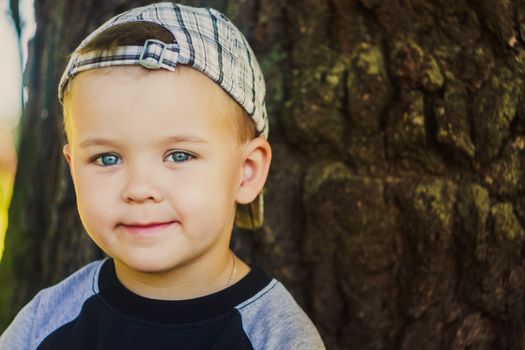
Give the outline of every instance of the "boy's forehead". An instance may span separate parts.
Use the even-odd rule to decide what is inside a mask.
[[[77,99],[87,97],[103,97],[108,94],[115,95],[122,95],[128,93],[135,93],[152,97],[157,96],[155,103],[171,102],[169,101],[162,101],[162,97],[168,96],[178,89],[197,100],[205,100],[220,101],[223,91],[210,79],[202,73],[192,68],[186,67],[179,67],[173,72],[162,70],[151,70],[136,66],[115,66],[89,70],[78,74],[71,82],[70,88],[67,93],[66,99]]]
[[[232,117],[234,100],[228,102],[228,98],[219,86],[204,74],[190,67],[180,66],[173,72],[162,70],[151,70],[136,66],[115,66],[90,70],[80,73],[72,80],[71,87],[64,100],[64,111],[74,124],[77,117],[84,118],[106,112],[105,118],[123,118],[115,110],[125,113],[132,113],[136,109],[144,111],[171,113],[174,119],[182,112],[186,113],[189,119],[197,114],[202,114],[201,121],[212,124],[214,128],[232,128],[235,118]],[[179,123],[186,120],[179,117]],[[151,113],[148,118],[153,118]]]
[[[97,84],[109,79],[112,80],[133,82],[137,79],[157,79],[170,80],[170,84],[198,83],[204,85],[201,87],[216,91],[221,91],[220,87],[204,74],[190,67],[179,65],[173,72],[165,70],[153,70],[137,66],[114,66],[92,69],[78,73],[72,80],[70,86],[70,90],[77,84],[87,81],[92,84]],[[150,85],[149,88],[155,87]]]

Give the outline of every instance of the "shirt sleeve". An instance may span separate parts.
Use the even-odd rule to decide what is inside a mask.
[[[33,328],[35,317],[39,304],[41,294],[37,294],[29,303],[25,305],[5,331],[4,331],[0,337],[0,350],[16,349],[19,350],[29,350],[35,347],[32,345],[33,333]]]
[[[254,349],[291,350],[321,350],[326,349],[324,345],[318,331],[312,322],[286,289],[280,282],[273,280],[269,285],[255,296],[238,307],[242,320],[243,328]]]

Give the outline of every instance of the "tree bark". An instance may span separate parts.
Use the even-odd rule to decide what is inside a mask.
[[[214,1],[184,1],[189,5],[211,6],[226,13],[246,35],[261,63],[267,82],[267,100],[274,159],[265,195],[266,225],[258,232],[235,231],[233,246],[245,260],[262,266],[283,282],[318,326],[328,349],[522,349],[525,345],[525,243],[525,0],[394,0]],[[36,0],[37,32],[32,42],[26,79],[30,96],[22,121],[22,140],[4,259],[0,266],[0,329],[4,328],[19,309],[41,288],[57,282],[87,262],[103,256],[83,231],[76,212],[74,191],[61,151],[64,140],[61,111],[56,96],[56,87],[68,53],[91,31],[114,14],[149,1]]]

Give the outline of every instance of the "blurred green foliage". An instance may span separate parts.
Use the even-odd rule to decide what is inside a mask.
[[[7,228],[8,222],[8,209],[12,193],[13,185],[13,176],[6,172],[0,172],[0,261],[3,254],[5,233]]]

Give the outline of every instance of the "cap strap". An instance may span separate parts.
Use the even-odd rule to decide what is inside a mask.
[[[112,51],[94,52],[89,52],[75,56],[74,61],[69,71],[69,76],[72,76],[82,71],[110,66],[123,65],[135,65],[139,64],[148,69],[157,69],[162,68],[170,71],[174,71],[179,59],[179,47],[177,43],[166,44],[161,41],[152,39],[148,39],[143,46],[121,46]]]
[[[141,54],[139,58],[139,64],[146,68],[153,69],[160,69],[166,52],[166,44],[160,40],[152,39],[147,39],[144,44]]]

